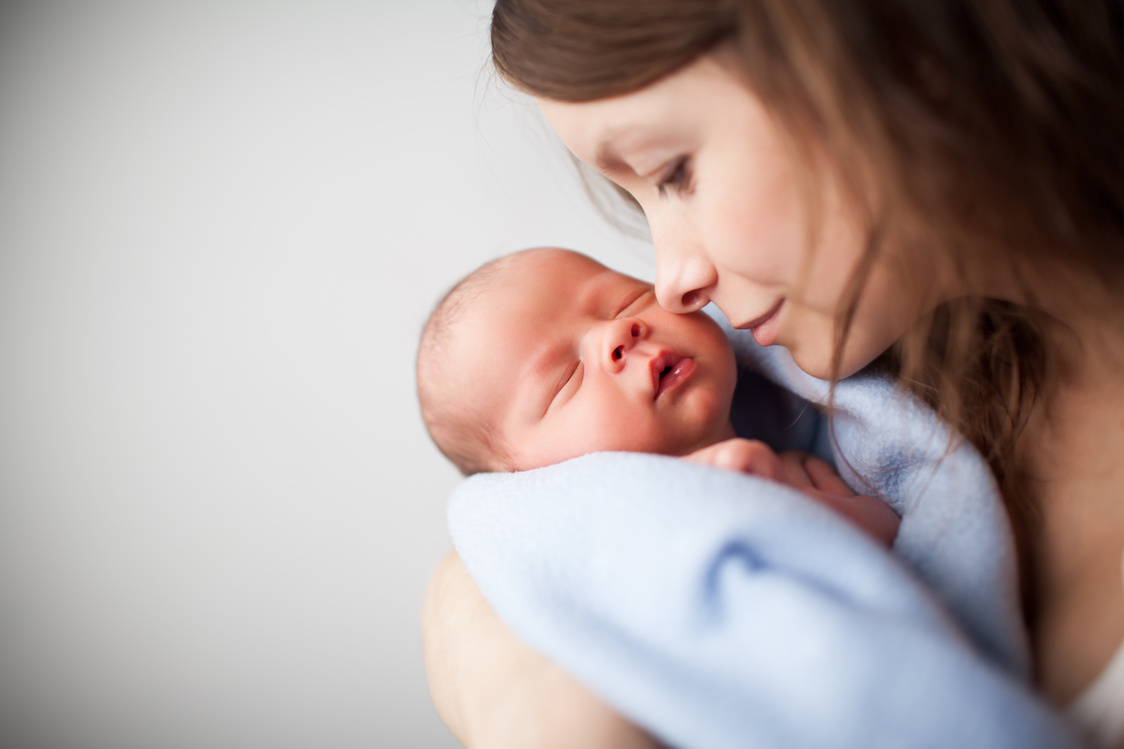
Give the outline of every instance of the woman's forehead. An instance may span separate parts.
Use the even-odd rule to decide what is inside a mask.
[[[641,146],[635,141],[651,137],[665,125],[686,120],[692,121],[705,114],[698,110],[721,105],[732,92],[748,93],[748,89],[732,70],[713,55],[704,55],[677,71],[638,90],[610,98],[573,102],[537,97],[536,101],[547,120],[569,147],[591,163],[600,156],[610,161],[619,151]]]

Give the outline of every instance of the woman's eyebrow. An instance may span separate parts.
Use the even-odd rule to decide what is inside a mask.
[[[605,139],[597,147],[595,154],[595,167],[600,171],[604,173],[617,173],[628,170],[628,166],[615,150],[609,139]]]
[[[622,123],[618,123],[608,127],[600,136],[598,143],[594,151],[594,166],[605,173],[618,173],[633,172],[632,166],[619,154],[621,147],[626,152],[643,146],[649,136],[633,125]]]

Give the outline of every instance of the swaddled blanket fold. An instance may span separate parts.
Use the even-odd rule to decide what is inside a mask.
[[[834,440],[825,439],[824,421],[805,408],[801,428],[776,423],[778,401],[792,398],[760,384],[735,404],[736,425],[768,413],[773,436],[830,449],[842,474],[857,490],[885,498],[903,517],[892,554],[878,546],[845,520],[787,486],[664,456],[632,453],[601,453],[522,473],[477,475],[463,482],[449,502],[449,522],[455,546],[488,601],[516,634],[584,682],[609,703],[674,747],[1055,747],[1076,745],[1068,728],[1028,688],[1026,639],[1018,617],[1012,537],[993,481],[982,459],[966,445],[950,443],[949,433],[927,408],[899,392],[886,376],[862,373],[836,386]],[[814,404],[826,403],[828,384],[802,373],[782,348],[760,349],[745,332],[728,330],[740,364]]]

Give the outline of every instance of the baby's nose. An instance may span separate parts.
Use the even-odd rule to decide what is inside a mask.
[[[603,345],[603,350],[606,355],[604,365],[609,372],[619,372],[625,366],[629,352],[633,349],[637,342],[646,336],[647,328],[641,319],[628,319],[612,320],[607,326],[607,335]]]

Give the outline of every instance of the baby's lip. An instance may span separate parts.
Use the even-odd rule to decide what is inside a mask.
[[[650,369],[653,385],[653,400],[657,399],[664,393],[676,387],[690,377],[696,367],[694,359],[671,352],[662,352],[651,360]]]

